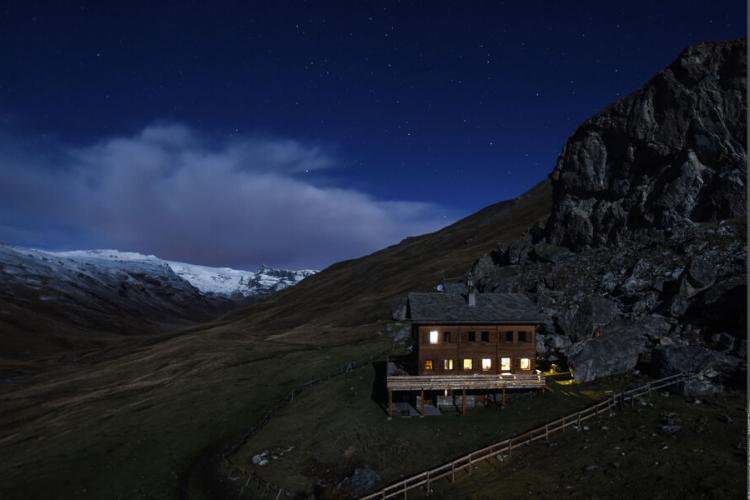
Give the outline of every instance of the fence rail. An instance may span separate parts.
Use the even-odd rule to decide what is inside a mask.
[[[513,437],[474,451],[457,459],[432,469],[415,475],[392,484],[376,492],[364,496],[359,500],[384,499],[402,495],[406,498],[408,491],[424,486],[429,493],[432,482],[445,478],[455,480],[456,472],[467,471],[470,475],[474,464],[487,460],[501,453],[506,453],[510,456],[513,450],[521,446],[528,445],[541,439],[547,439],[551,433],[562,431],[571,426],[579,426],[583,422],[598,415],[611,412],[617,405],[636,398],[692,378],[694,374],[679,373],[674,375],[659,379],[629,390],[617,393],[602,401],[584,409],[562,417]]]

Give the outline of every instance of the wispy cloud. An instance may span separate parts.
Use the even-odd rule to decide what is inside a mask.
[[[307,173],[338,167],[335,155],[325,148],[285,138],[253,137],[218,142],[182,124],[162,124],[149,126],[133,136],[107,138],[86,147],[59,147],[36,152],[20,147],[0,154],[0,210],[0,239],[10,243],[54,247],[108,247],[152,253],[171,259],[218,265],[250,266],[263,263],[293,267],[320,267],[336,261],[366,254],[408,236],[435,230],[446,222],[439,207],[418,202],[381,200],[344,186],[319,185],[309,179]]]

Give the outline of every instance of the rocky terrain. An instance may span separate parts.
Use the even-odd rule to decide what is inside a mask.
[[[583,123],[568,140],[550,177],[553,190],[553,205],[549,218],[537,222],[525,236],[481,257],[472,269],[483,291],[522,291],[533,297],[549,319],[538,342],[538,352],[550,362],[567,363],[579,382],[628,371],[645,362],[660,376],[681,370],[701,369],[705,377],[695,382],[693,391],[714,391],[746,371],[746,167],[746,41],[707,42],[689,47],[677,60],[640,89]]]

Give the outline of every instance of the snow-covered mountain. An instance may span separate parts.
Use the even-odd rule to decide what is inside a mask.
[[[237,307],[238,303],[285,288],[310,275],[313,271],[284,271],[264,267],[254,272],[165,261],[154,256],[113,250],[96,250],[53,252],[0,245],[0,357],[24,359],[49,356],[67,356],[71,358],[118,344],[124,336],[155,335],[214,319]]]
[[[60,252],[49,252],[35,251],[53,256],[66,258],[82,263],[112,267],[142,263],[146,266],[168,266],[176,275],[185,280],[202,293],[230,297],[249,297],[271,293],[293,285],[317,272],[313,270],[291,270],[277,269],[263,266],[256,272],[234,269],[226,267],[212,267],[160,259],[156,256],[108,249],[101,250],[83,250]]]

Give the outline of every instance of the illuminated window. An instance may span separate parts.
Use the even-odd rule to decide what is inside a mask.
[[[464,358],[466,359],[463,359],[463,369],[466,370],[472,370],[473,368],[473,363],[472,359],[468,358]]]
[[[507,331],[509,332],[505,332],[505,342],[508,343],[513,343],[513,332],[511,331]]]
[[[531,367],[529,358],[521,358],[520,363],[520,368],[523,370],[530,370]]]
[[[453,360],[451,359],[446,359],[444,360],[443,361],[443,366],[444,370],[453,370]]]
[[[438,332],[437,330],[433,330],[429,332],[429,343],[432,344],[438,344]]]
[[[483,331],[485,332],[481,332],[481,341],[484,342],[489,342],[489,332]]]
[[[509,357],[502,357],[501,360],[501,371],[510,371],[511,369],[511,358]]]
[[[483,358],[482,361],[482,369],[483,371],[487,371],[491,369],[491,364],[492,366],[491,359],[489,358]]]
[[[430,372],[433,368],[433,361],[431,360],[425,360],[424,363],[424,370],[430,370]]]

